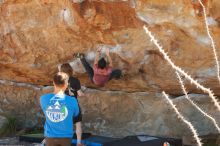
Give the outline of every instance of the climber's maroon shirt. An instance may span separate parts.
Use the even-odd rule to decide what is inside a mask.
[[[97,85],[103,87],[105,84],[109,79],[110,75],[112,72],[112,67],[109,66],[104,69],[102,69],[98,68],[98,66],[96,63],[93,68],[94,72],[93,82]]]

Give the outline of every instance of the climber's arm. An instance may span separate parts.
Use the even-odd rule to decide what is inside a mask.
[[[109,48],[107,48],[106,51],[106,55],[109,62],[109,66],[112,67],[113,65],[111,57],[110,58]]]
[[[98,48],[96,52],[96,57],[95,58],[94,65],[98,64],[98,61],[100,57],[101,48]]]

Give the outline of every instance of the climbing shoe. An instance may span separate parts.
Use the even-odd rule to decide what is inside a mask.
[[[74,53],[73,56],[75,58],[84,58],[85,56],[85,54],[83,53]]]

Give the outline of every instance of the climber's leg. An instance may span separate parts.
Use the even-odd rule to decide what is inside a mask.
[[[80,58],[80,59],[88,75],[89,79],[93,82],[93,79],[94,73],[93,69],[90,65],[86,60],[84,57],[85,56],[81,57]]]
[[[115,69],[115,71],[114,69],[110,75],[109,80],[114,79],[112,78],[116,79],[120,79],[122,76],[122,71],[118,69]]]

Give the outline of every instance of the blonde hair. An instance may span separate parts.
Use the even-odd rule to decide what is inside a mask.
[[[55,86],[61,87],[67,84],[68,84],[69,77],[68,74],[67,74],[63,72],[59,72],[55,74],[53,78],[53,83],[54,81]]]

